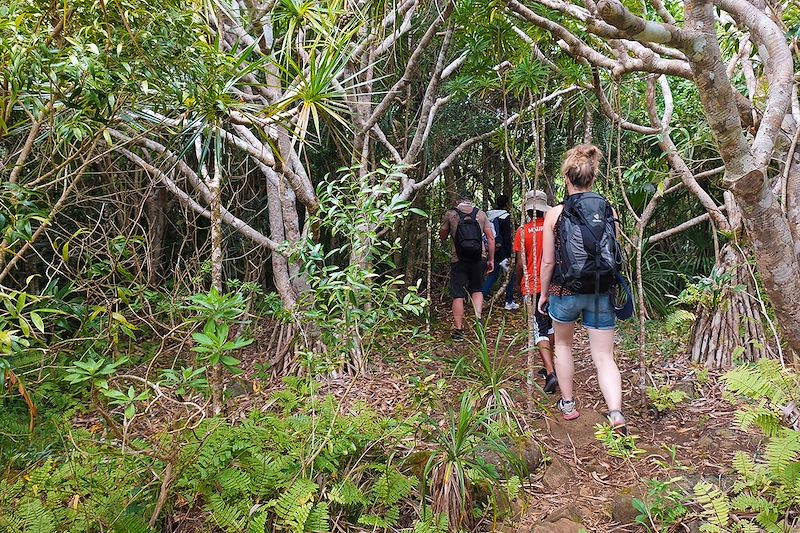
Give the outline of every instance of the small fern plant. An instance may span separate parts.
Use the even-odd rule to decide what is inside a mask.
[[[646,392],[652,406],[658,413],[663,413],[675,408],[679,404],[686,400],[688,396],[684,391],[673,389],[667,385],[658,388],[648,387]]]
[[[606,448],[607,452],[610,456],[627,460],[631,460],[646,452],[636,446],[637,435],[624,435],[617,431],[608,423],[601,424],[595,424],[595,438]]]
[[[723,379],[726,384],[726,396],[729,401],[743,404],[736,413],[734,423],[739,429],[746,430],[756,427],[768,438],[764,451],[755,459],[742,452],[737,453],[732,465],[738,477],[731,491],[732,500],[706,484],[695,488],[695,496],[704,509],[703,516],[708,522],[706,531],[724,531],[730,521],[735,531],[761,531],[778,532],[789,531],[790,525],[800,519],[800,410],[800,377],[797,373],[784,369],[778,361],[763,359],[752,365],[738,367],[726,374]],[[729,520],[731,514],[736,514],[736,520]]]

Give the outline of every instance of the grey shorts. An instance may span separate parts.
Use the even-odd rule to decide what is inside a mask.
[[[538,309],[539,292],[535,296],[533,303],[535,310],[534,335],[536,345],[541,342],[549,340],[549,336],[554,333],[552,320],[549,314],[541,314]],[[526,295],[524,298],[526,303],[530,297]]]

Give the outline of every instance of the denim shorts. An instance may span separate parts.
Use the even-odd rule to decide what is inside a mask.
[[[549,314],[554,321],[560,323],[574,323],[582,314],[584,327],[591,329],[604,330],[614,329],[616,317],[612,301],[608,294],[579,294],[575,295],[559,296],[550,295],[549,300]]]

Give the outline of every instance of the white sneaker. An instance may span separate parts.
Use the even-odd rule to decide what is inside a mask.
[[[517,310],[521,307],[515,302],[509,302],[511,303],[506,303],[504,307],[506,309],[504,310],[512,311]]]

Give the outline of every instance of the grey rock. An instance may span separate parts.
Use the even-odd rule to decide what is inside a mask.
[[[687,396],[689,400],[697,399],[697,393],[695,383],[695,381],[690,379],[691,380],[682,380],[678,382],[673,386],[673,390],[684,392]]]
[[[583,509],[569,505],[560,508],[553,512],[544,519],[545,522],[554,523],[563,519],[567,519],[573,522],[582,522],[584,517],[584,513]]]
[[[566,518],[562,518],[555,522],[547,522],[534,525],[530,532],[531,533],[583,533],[587,531],[584,525]]]
[[[632,494],[619,494],[614,497],[612,504],[612,519],[616,522],[627,525],[636,523],[636,519],[639,513],[633,506],[633,501],[636,496]]]
[[[550,490],[561,490],[574,479],[574,474],[571,468],[566,463],[556,456],[546,470],[542,480],[544,486]]]

